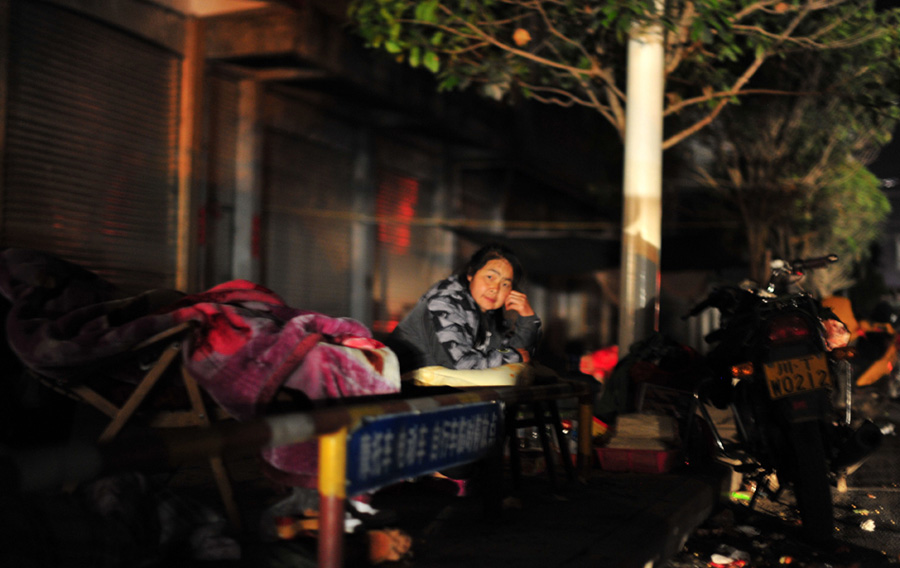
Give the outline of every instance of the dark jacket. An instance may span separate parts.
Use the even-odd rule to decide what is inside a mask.
[[[415,307],[400,323],[386,343],[397,353],[402,373],[422,367],[436,365],[454,369],[484,369],[522,361],[521,356],[515,349],[533,350],[539,339],[541,322],[538,316],[519,317],[513,326],[503,319],[500,310],[482,312],[471,295],[467,284],[457,274],[435,284],[422,296]]]

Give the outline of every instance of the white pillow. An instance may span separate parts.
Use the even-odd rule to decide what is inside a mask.
[[[524,372],[526,365],[522,363],[510,363],[498,367],[476,370],[458,370],[437,366],[424,367],[408,373],[403,376],[403,380],[411,380],[419,386],[483,387],[494,386],[514,386],[521,383],[520,378],[524,379]]]

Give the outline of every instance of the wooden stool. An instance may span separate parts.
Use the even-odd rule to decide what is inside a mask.
[[[532,427],[536,428],[546,462],[547,472],[554,486],[558,486],[558,480],[556,472],[556,463],[557,455],[553,450],[546,430],[548,426],[553,428],[560,451],[558,455],[561,460],[569,481],[574,481],[576,477],[572,456],[569,450],[567,438],[563,430],[557,403],[555,400],[536,400],[527,403],[511,404],[507,407],[506,422],[506,435],[508,439],[512,478],[515,488],[519,489],[521,485],[521,461],[518,430],[523,428]],[[528,413],[520,418],[519,413]]]

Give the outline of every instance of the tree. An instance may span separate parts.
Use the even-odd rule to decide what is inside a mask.
[[[752,280],[765,281],[768,255],[790,258],[837,253],[842,260],[830,269],[818,272],[811,282],[822,296],[850,286],[855,263],[864,260],[890,209],[886,196],[880,191],[880,182],[865,168],[888,138],[898,115],[895,93],[900,92],[897,30],[888,30],[880,39],[845,50],[797,53],[776,62],[758,75],[757,84],[776,84],[807,95],[800,97],[752,96],[722,113],[722,118],[686,146],[710,151],[705,160],[694,160],[704,182],[736,205],[746,230]]]
[[[668,0],[661,15],[654,8],[654,0],[421,0],[352,0],[349,13],[369,46],[383,49],[415,67],[422,66],[438,74],[440,89],[475,87],[496,100],[520,95],[550,104],[591,107],[603,116],[624,139],[627,96],[624,90],[626,41],[633,27],[662,23],[665,27],[665,117],[683,119],[672,122],[663,146],[666,150],[707,126],[729,105],[745,95],[773,92],[788,94],[790,90],[756,88],[751,81],[769,60],[791,52],[849,49],[880,38],[896,23],[896,10],[876,12],[876,0]]]
[[[850,288],[856,284],[854,276],[859,266],[870,258],[870,246],[877,240],[890,210],[890,203],[880,188],[880,181],[860,163],[851,160],[842,168],[838,168],[835,178],[821,190],[821,206],[817,208],[821,219],[816,221],[817,225],[800,239],[801,246],[796,248],[798,256],[818,256],[833,253],[839,255],[839,262],[823,270],[814,271],[808,282],[809,289],[820,297],[826,297]],[[817,230],[818,226],[826,230]]]

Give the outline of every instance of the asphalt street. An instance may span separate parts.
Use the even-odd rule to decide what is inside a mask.
[[[894,559],[900,558],[900,484],[900,436],[895,434],[884,437],[882,448],[848,478],[848,490],[846,494],[836,494],[836,524],[843,539],[863,547],[884,552],[888,556]]]
[[[684,548],[669,561],[665,568],[738,567],[797,566],[843,568],[876,568],[900,566],[900,477],[900,435],[889,435],[884,438],[881,448],[848,478],[847,492],[834,491],[836,541],[831,549],[812,548],[797,537],[799,519],[789,494],[776,501],[761,498],[752,511],[747,507],[746,494],[738,493],[690,537]]]

